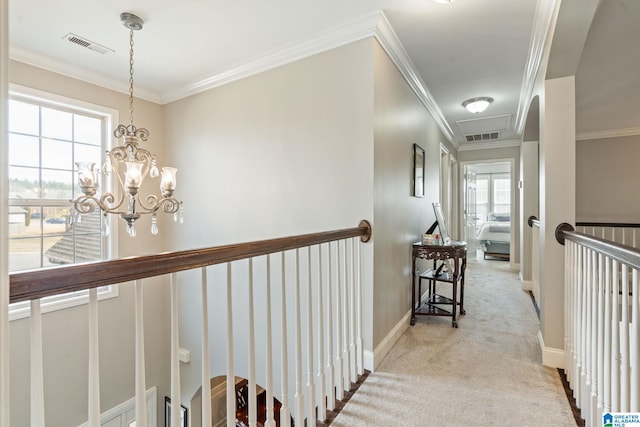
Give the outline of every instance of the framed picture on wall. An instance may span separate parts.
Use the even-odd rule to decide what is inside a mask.
[[[418,145],[414,143],[413,146],[413,196],[418,197],[425,197],[425,184],[424,180],[425,170],[425,151]]]
[[[165,427],[171,427],[171,411],[172,407],[171,400],[168,396],[165,396]],[[180,405],[181,414],[180,415],[180,424],[178,427],[188,427],[188,411],[186,407]]]

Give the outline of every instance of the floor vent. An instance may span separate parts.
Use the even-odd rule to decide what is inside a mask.
[[[72,33],[69,33],[62,38],[72,43],[77,45],[91,50],[101,54],[105,54],[109,52],[114,52],[114,50],[101,45],[91,41],[87,39]]]
[[[498,140],[500,136],[500,132],[488,132],[486,133],[482,133],[469,135],[465,135],[466,141],[468,142],[489,141],[493,141]]]

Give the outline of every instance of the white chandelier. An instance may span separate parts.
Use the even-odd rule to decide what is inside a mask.
[[[139,191],[146,177],[157,178],[160,174],[157,167],[155,155],[138,146],[139,140],[147,141],[149,134],[148,129],[135,127],[133,117],[133,48],[134,44],[133,39],[134,30],[142,30],[143,20],[137,16],[129,13],[119,15],[124,26],[130,30],[129,105],[129,125],[119,124],[113,134],[117,139],[122,138],[121,145],[106,152],[106,161],[100,170],[107,178],[112,171],[117,178],[118,196],[110,192],[106,192],[97,197],[98,181],[98,172],[95,168],[95,163],[87,162],[76,162],[78,177],[78,182],[83,194],[72,201],[77,214],[76,221],[80,221],[82,215],[93,213],[97,207],[101,210],[105,218],[103,231],[105,235],[109,234],[107,214],[117,214],[126,222],[128,234],[133,237],[136,235],[135,222],[144,214],[152,214],[151,233],[158,234],[157,211],[174,214],[174,220],[183,222],[183,203],[172,196],[176,186],[176,167],[162,167],[160,185],[161,197],[151,194],[141,197]]]

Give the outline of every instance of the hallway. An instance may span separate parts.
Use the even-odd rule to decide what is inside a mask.
[[[576,425],[557,370],[543,366],[538,341],[538,320],[529,294],[522,290],[517,273],[510,271],[508,262],[471,259],[468,264],[465,291],[466,316],[460,318],[458,329],[452,328],[449,318],[419,317],[415,326],[408,329],[376,370],[368,378],[335,419],[331,426],[484,426],[501,424],[523,426],[555,425],[560,426],[572,426]]]

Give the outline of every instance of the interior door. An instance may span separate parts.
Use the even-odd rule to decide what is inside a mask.
[[[465,230],[465,239],[468,245],[468,248],[472,253],[476,251],[478,244],[476,238],[476,232],[478,217],[477,217],[476,194],[476,176],[475,172],[466,171],[465,176],[465,208],[464,212]]]

